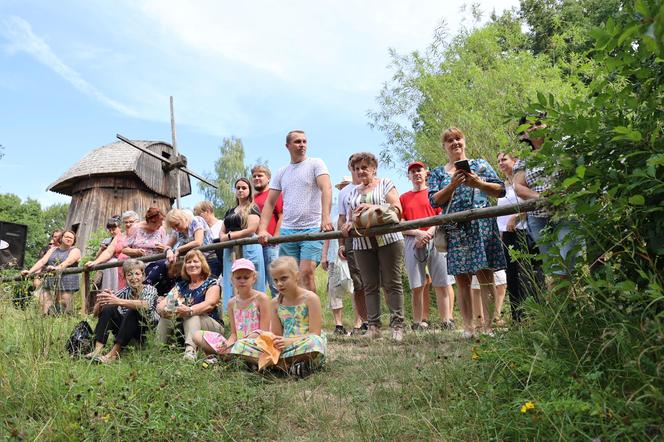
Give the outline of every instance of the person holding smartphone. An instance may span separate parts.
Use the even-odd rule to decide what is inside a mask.
[[[506,264],[496,219],[491,218],[459,223],[445,229],[448,243],[447,268],[448,273],[455,276],[458,289],[458,299],[464,323],[464,337],[471,338],[474,334],[473,316],[479,319],[482,332],[491,333],[491,319],[488,304],[489,294],[495,299],[495,287],[493,281],[493,272],[505,268]],[[450,128],[443,132],[442,137],[443,148],[448,158],[447,163],[432,170],[428,180],[428,195],[432,207],[451,213],[490,206],[488,196],[501,197],[505,195],[505,186],[489,163],[483,159],[467,159],[466,154],[466,143],[464,133],[459,128]],[[477,275],[480,285],[480,299],[473,299],[471,293],[471,281],[473,274]]]

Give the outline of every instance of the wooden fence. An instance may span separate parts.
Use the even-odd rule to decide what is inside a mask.
[[[350,231],[350,237],[365,236],[373,236],[454,222],[463,222],[477,219],[490,218],[517,213],[530,212],[546,203],[541,199],[534,199],[522,203],[484,208],[439,215],[410,221],[404,221],[399,223],[374,227],[362,232]],[[81,291],[82,299],[82,313],[87,314],[87,300],[89,295],[90,281],[90,273],[93,271],[122,266],[122,260],[100,264],[89,268],[83,267],[68,268],[58,272],[60,274],[73,274],[84,273],[83,287]],[[289,235],[270,238],[267,244],[276,244],[301,241],[338,239],[343,237],[341,231],[336,231]],[[258,244],[258,238],[250,237],[216,243],[196,248],[203,252],[223,249],[239,245]],[[165,259],[166,253],[142,257],[137,259],[147,263]],[[19,281],[25,278],[21,276],[0,279],[0,283]]]

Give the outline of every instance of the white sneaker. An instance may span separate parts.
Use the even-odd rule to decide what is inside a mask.
[[[182,358],[186,361],[188,361],[192,362],[196,361],[197,357],[196,351],[191,348],[187,348],[184,353]]]
[[[474,337],[474,333],[470,331],[464,330],[461,335],[463,339],[471,339]]]
[[[392,338],[395,342],[399,343],[403,341],[404,337],[404,333],[403,328],[399,327],[400,328],[393,328],[392,331]]]

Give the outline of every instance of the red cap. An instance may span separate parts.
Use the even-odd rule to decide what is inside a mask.
[[[415,162],[411,162],[408,166],[407,169],[408,173],[412,168],[417,167],[421,167],[425,169],[427,169],[426,165],[422,162],[418,161],[413,161]]]

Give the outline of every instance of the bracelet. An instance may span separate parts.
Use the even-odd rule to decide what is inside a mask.
[[[189,317],[192,317],[193,315],[193,309],[190,305],[189,307]]]

